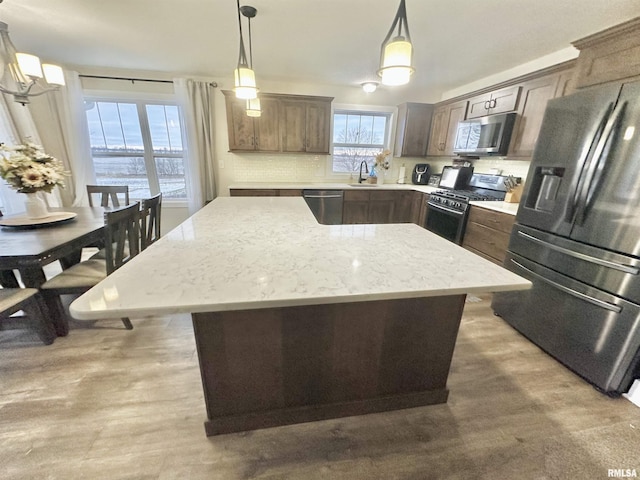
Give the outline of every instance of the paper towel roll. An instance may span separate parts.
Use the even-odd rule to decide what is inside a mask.
[[[397,183],[402,184],[406,183],[405,182],[405,176],[406,172],[405,167],[406,166],[402,165],[399,170],[399,175]]]

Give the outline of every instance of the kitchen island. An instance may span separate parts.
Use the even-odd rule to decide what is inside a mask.
[[[219,197],[70,305],[72,315],[78,319],[137,317],[188,312],[192,314],[208,419],[204,426],[208,435],[446,402],[448,394],[446,383],[466,294],[526,289],[531,283],[413,224],[359,225],[319,225],[302,198],[290,197]]]

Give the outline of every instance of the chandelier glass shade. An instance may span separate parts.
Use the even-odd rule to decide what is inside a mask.
[[[406,15],[406,11],[405,0],[401,0],[399,7],[391,27],[381,46],[380,68],[377,73],[381,76],[381,84],[393,86],[403,85],[409,82],[410,78],[414,71],[412,64],[413,52]]]
[[[52,64],[42,64],[37,56],[24,53],[18,53],[9,36],[8,25],[0,21],[0,92],[13,95],[16,102],[24,104],[29,103],[29,97],[41,95],[54,90],[65,84],[64,75],[62,68]]]

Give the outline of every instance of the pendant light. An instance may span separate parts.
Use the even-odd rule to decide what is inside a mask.
[[[381,83],[384,85],[396,86],[408,83],[411,75],[414,71],[412,64],[413,50],[410,38],[406,14],[405,0],[401,0],[399,7],[391,27],[381,46],[381,53],[380,68],[377,73],[381,76]],[[396,26],[397,28],[397,34],[393,37]]]
[[[249,31],[250,29],[250,19],[256,15],[257,11],[254,7],[246,6],[240,7],[239,0],[237,0],[238,16],[240,39],[240,44],[238,64],[234,72],[234,78],[235,86],[234,90],[237,98],[246,99],[256,99],[258,90],[256,85],[255,74],[250,63],[247,59],[243,38],[241,18],[241,14],[249,19]],[[250,49],[251,47],[251,38],[249,38]]]

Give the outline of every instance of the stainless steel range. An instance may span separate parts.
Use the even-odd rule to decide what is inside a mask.
[[[457,244],[462,244],[468,216],[470,201],[503,201],[508,190],[505,183],[508,177],[499,175],[479,174],[473,174],[467,186],[462,189],[444,189],[431,193],[427,205],[427,215],[425,224],[427,229]]]

